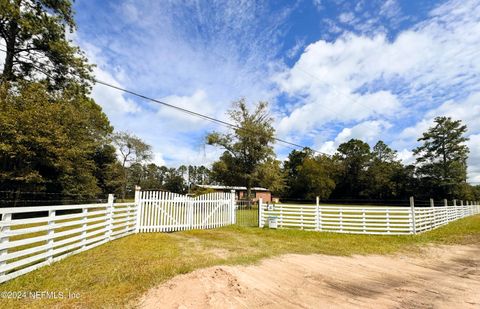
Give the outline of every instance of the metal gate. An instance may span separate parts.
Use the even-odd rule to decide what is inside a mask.
[[[235,200],[236,205],[235,209],[236,213],[236,224],[243,226],[247,226],[258,227],[259,225],[259,211],[258,202],[249,200]]]

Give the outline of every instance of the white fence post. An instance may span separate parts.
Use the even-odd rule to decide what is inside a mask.
[[[113,231],[113,216],[114,196],[113,194],[109,194],[108,196],[107,207],[107,218],[108,222],[107,229],[107,236],[109,242],[111,239],[111,235]]]
[[[278,226],[282,228],[283,228],[283,206],[284,205],[280,204],[280,215],[278,219],[277,217],[277,226]]]
[[[413,234],[416,234],[416,228],[415,215],[414,198],[412,195],[409,200],[410,202],[411,215],[411,219],[412,229],[411,229]]]
[[[235,190],[231,190],[231,224],[235,224],[236,222],[236,201]]]
[[[453,219],[449,221],[451,221],[457,219],[458,210],[457,207],[457,200],[455,199],[453,200],[454,212],[452,218]]]
[[[304,220],[303,209],[303,205],[301,205],[301,228],[303,231],[304,227]],[[282,220],[283,222],[283,219]]]
[[[53,229],[55,214],[56,216],[56,211],[54,210],[50,210],[49,213],[49,218],[48,222],[49,228],[47,235],[48,235],[48,239],[47,243],[48,247],[48,254],[47,263],[50,264],[53,262],[53,253],[54,237],[53,239],[54,233],[54,227]]]
[[[434,199],[430,198],[431,216],[430,218],[431,226],[430,228],[433,229],[435,227],[436,221],[436,216],[434,203]]]
[[[315,228],[317,231],[320,230],[320,216],[319,207],[320,209],[319,204],[319,196],[316,196],[316,211],[315,216],[316,228]]]
[[[0,227],[0,232],[1,230],[0,237],[0,244],[7,244],[9,241],[9,236],[5,236],[5,232],[9,231],[11,226],[7,225],[3,225],[5,226]],[[4,214],[3,215],[2,222],[6,224],[10,223],[10,222],[12,218],[12,214],[10,213],[6,213]],[[0,256],[3,256],[8,254],[8,249],[2,249],[4,250],[0,250]],[[0,269],[4,267],[7,264],[6,261],[1,261],[0,264]],[[0,280],[5,273],[0,271]]]
[[[138,233],[140,228],[141,216],[141,188],[138,186],[136,186],[135,189],[135,200],[134,200],[136,212],[136,216],[135,233]]]
[[[386,223],[387,233],[389,234],[391,233],[390,220],[390,210],[388,207],[386,210]]]
[[[362,227],[363,233],[366,233],[367,232],[366,225],[366,211],[363,207],[362,212]]]
[[[343,232],[343,208],[340,208],[339,211],[339,220],[340,228],[340,232]]]
[[[189,198],[188,201],[188,224],[191,230],[192,229],[194,228],[194,199]]]
[[[82,211],[83,216],[82,219],[83,224],[82,225],[82,240],[83,246],[82,244],[82,249],[85,249],[86,245],[87,237],[87,221],[88,217],[87,216],[88,212],[88,208],[83,208]]]
[[[259,200],[259,227],[262,228],[264,227],[263,218],[263,200],[261,197]]]

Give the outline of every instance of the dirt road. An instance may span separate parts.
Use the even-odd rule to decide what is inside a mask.
[[[189,274],[178,276],[156,288],[150,290],[139,301],[139,308],[338,308],[480,308],[480,246],[431,247],[419,254],[387,256],[363,256],[343,257],[320,255],[287,255],[262,261],[259,265],[245,266],[221,266],[198,270]]]

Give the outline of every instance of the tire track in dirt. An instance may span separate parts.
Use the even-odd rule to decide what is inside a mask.
[[[291,254],[265,260],[257,265],[245,266],[220,266],[197,270],[191,273],[178,276],[147,292],[136,304],[141,308],[307,308],[320,307],[353,308],[363,307],[372,308],[480,308],[480,245],[452,246],[429,247],[418,254],[387,256],[374,255],[345,257],[321,255],[303,255]]]

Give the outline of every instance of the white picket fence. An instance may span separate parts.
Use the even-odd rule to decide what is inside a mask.
[[[2,218],[0,222],[0,283],[4,282],[74,254],[84,251],[112,240],[138,232],[167,232],[191,229],[202,229],[213,228],[235,223],[234,198],[234,193],[213,193],[194,198],[171,193],[150,191],[144,192],[137,191],[135,201],[130,203],[114,203],[114,195],[109,195],[107,203],[96,204],[0,208],[0,214]],[[22,215],[28,215],[28,218],[22,219]]]
[[[458,206],[426,207],[414,207],[413,202],[410,207],[392,207],[356,206],[320,205],[317,200],[317,205],[281,204],[267,204],[260,202],[259,227],[274,226],[280,228],[288,228],[343,233],[364,234],[395,235],[414,234],[427,231],[461,218],[480,213],[480,207],[478,203]]]
[[[199,196],[194,198],[178,194],[167,192],[151,191],[139,192],[138,200],[140,207],[140,214],[137,225],[139,232],[168,232],[193,229],[204,229],[215,228],[235,223],[235,193],[211,193]]]

